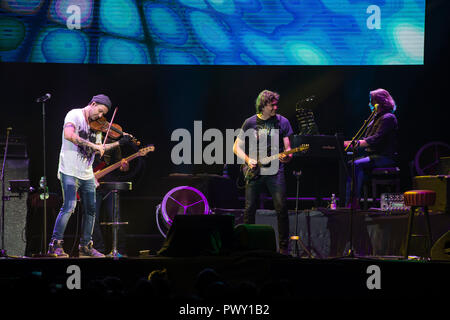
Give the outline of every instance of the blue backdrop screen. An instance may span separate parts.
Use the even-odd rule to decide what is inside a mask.
[[[412,65],[423,64],[424,50],[425,0],[165,0],[140,1],[136,0],[105,0],[97,1],[81,0],[25,1],[1,0],[0,15],[0,58],[4,62],[121,64],[254,65]]]

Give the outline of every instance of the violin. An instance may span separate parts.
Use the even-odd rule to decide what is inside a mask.
[[[105,117],[98,118],[100,119],[90,121],[89,124],[91,129],[95,131],[101,131],[99,132],[107,133],[110,124],[106,119]],[[110,129],[108,136],[110,138],[114,140],[118,140],[119,139],[123,136],[124,132],[122,131],[122,127],[116,123],[112,123]],[[132,137],[131,141],[138,146],[140,145],[140,141],[139,141],[134,137]]]

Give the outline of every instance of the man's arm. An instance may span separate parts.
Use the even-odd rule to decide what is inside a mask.
[[[257,161],[255,159],[251,159],[245,152],[243,149],[243,142],[238,136],[236,139],[233,147],[233,151],[236,155],[238,157],[243,160],[252,168],[256,166],[257,165]]]
[[[366,147],[369,145],[366,140],[358,140],[357,145],[357,147],[365,148]],[[351,142],[349,139],[348,141],[344,141],[344,147],[347,148],[347,147]]]
[[[69,122],[64,125],[64,138],[69,141],[77,145],[82,146],[87,146],[91,148],[100,153],[100,156],[103,156],[105,149],[102,145],[98,145],[80,137],[75,131],[75,126],[73,123]]]
[[[120,146],[119,141],[114,141],[116,142],[105,144],[104,148],[105,146],[105,152],[110,150],[113,149],[118,148]]]
[[[363,139],[358,141],[357,147],[365,148],[370,146],[377,145],[384,137],[386,135],[391,131],[395,129],[396,125],[396,121],[395,116],[390,114],[386,114],[382,119],[380,119],[381,123],[374,134]],[[352,141],[344,141],[344,147],[347,147]]]
[[[284,151],[287,151],[291,150],[290,140],[289,137],[284,137],[283,140],[284,147]],[[286,163],[290,161],[292,159],[293,155],[294,154],[291,154],[287,155],[279,155],[281,156],[279,158],[281,162]]]

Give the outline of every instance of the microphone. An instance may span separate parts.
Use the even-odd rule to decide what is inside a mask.
[[[293,171],[292,174],[297,177],[298,177],[302,174],[301,170],[297,171]]]
[[[369,104],[370,108],[373,113],[377,111],[379,104],[377,104],[373,105]]]
[[[50,99],[51,98],[51,94],[49,93],[48,93],[43,96],[36,99],[36,102],[44,102]]]

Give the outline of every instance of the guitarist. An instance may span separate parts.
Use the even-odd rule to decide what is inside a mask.
[[[252,153],[248,151],[256,147],[259,155],[261,152],[261,147],[268,149],[263,151],[266,155],[277,154],[291,149],[290,144],[289,136],[293,134],[292,128],[287,118],[276,114],[278,108],[279,94],[268,90],[264,90],[258,96],[256,100],[256,114],[244,121],[242,129],[235,142],[233,149],[234,153],[243,160],[250,169],[256,169],[258,166],[258,159],[252,158]],[[286,186],[284,172],[284,163],[289,162],[292,158],[292,154],[288,155],[280,155],[278,170],[275,174],[261,174],[251,179],[246,179],[245,196],[244,224],[254,224],[258,200],[263,187],[266,186],[272,196],[275,210],[277,214],[279,242],[279,249],[281,254],[288,254],[289,234],[289,228],[288,211],[286,203]],[[245,140],[244,133],[249,131],[255,133],[257,146],[245,146]],[[273,147],[271,141],[278,141],[278,148]],[[253,144],[251,138],[249,144]]]
[[[106,248],[100,224],[101,213],[104,212],[103,221],[113,221],[113,194],[99,187],[96,190],[96,214],[92,238],[96,246],[99,251],[106,254]],[[129,169],[129,163],[124,159],[122,159],[122,147],[119,147],[105,151],[103,158],[99,158],[98,154],[95,158],[93,167],[94,169],[94,173],[121,160],[121,164],[118,171],[113,171],[101,179],[102,182],[115,181],[121,181],[123,180],[121,172],[127,172]],[[118,245],[119,257],[125,255],[126,255],[126,234],[122,225],[118,229]],[[112,143],[115,141],[108,138],[106,143]],[[118,221],[120,221],[120,211],[118,214]],[[130,144],[129,139],[126,144]]]

